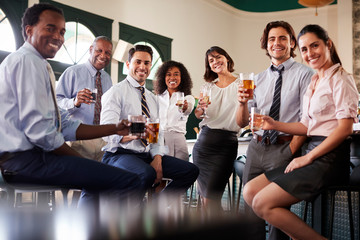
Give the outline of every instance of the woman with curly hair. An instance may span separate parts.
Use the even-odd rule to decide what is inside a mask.
[[[186,126],[188,115],[192,112],[195,102],[195,98],[191,95],[192,81],[189,73],[182,63],[174,61],[167,61],[162,64],[156,72],[155,91],[159,98],[160,110],[160,129],[164,134],[165,145],[170,149],[168,155],[187,161],[189,160],[189,155],[185,136],[186,132]],[[174,93],[177,92],[183,92],[185,96],[185,100],[182,108],[182,112],[179,111],[179,107],[177,105],[177,99]],[[180,120],[182,116],[183,120]]]

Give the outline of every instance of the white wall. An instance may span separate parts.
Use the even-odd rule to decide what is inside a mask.
[[[340,0],[337,5],[328,6],[318,9],[318,16],[315,16],[315,9],[313,8],[267,13],[251,13],[234,9],[218,0],[105,0],[101,1],[95,0],[57,0],[58,2],[100,15],[114,20],[113,27],[113,40],[118,41],[118,21],[159,34],[173,39],[172,46],[172,59],[184,63],[191,75],[194,83],[193,94],[198,95],[199,86],[203,83],[204,65],[204,54],[209,47],[217,45],[225,49],[235,59],[235,72],[248,71],[259,72],[267,68],[270,62],[264,50],[260,49],[260,37],[265,26],[269,21],[278,20],[288,21],[293,27],[296,35],[304,25],[311,23],[319,24],[327,30],[337,46],[340,56],[347,71],[352,72],[352,0]],[[117,82],[117,62],[113,59],[111,77]],[[30,5],[38,1],[31,0]],[[300,61],[300,56],[295,58]]]

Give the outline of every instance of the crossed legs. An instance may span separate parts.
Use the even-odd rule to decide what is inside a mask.
[[[293,239],[327,239],[320,235],[295,214],[286,208],[287,207],[300,201],[300,200],[291,195],[276,184],[267,179],[264,174],[262,174],[249,182],[244,187],[244,199],[248,205],[252,208],[257,215],[265,220],[270,224],[280,229]]]

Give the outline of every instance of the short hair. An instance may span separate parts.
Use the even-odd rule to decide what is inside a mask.
[[[95,46],[97,41],[102,40],[103,40],[109,43],[113,46],[113,43],[109,37],[105,36],[99,36],[95,38],[92,44],[92,46]]]
[[[135,45],[134,47],[129,50],[128,55],[128,61],[130,62],[134,54],[134,53],[139,51],[142,52],[146,52],[150,54],[151,58],[152,61],[153,55],[153,51],[151,47],[150,46],[142,45],[138,44],[140,45]]]
[[[307,33],[313,33],[327,45],[329,40],[331,41],[326,30],[320,26],[315,24],[308,24],[310,25],[306,25],[300,32],[297,39],[299,40],[299,38]],[[337,53],[334,43],[332,41],[332,47],[331,45],[330,51],[331,59],[334,64],[338,63],[341,65],[342,65],[341,61]]]
[[[268,52],[267,47],[268,39],[268,35],[271,29],[281,27],[285,29],[289,35],[291,40],[294,42],[294,46],[290,51],[290,56],[292,57],[296,57],[295,50],[297,46],[297,42],[294,30],[290,24],[284,21],[272,21],[274,22],[269,22],[266,26],[263,32],[263,34],[260,40],[262,49],[266,50],[266,55],[270,57],[271,59],[271,57]]]
[[[22,34],[25,41],[27,40],[26,30],[26,26],[33,26],[37,24],[39,20],[39,17],[43,11],[48,10],[50,10],[58,13],[63,16],[64,16],[62,9],[56,7],[48,3],[40,3],[38,4],[34,4],[33,6],[26,9],[22,18]]]
[[[218,74],[212,71],[209,64],[208,57],[208,56],[214,52],[216,52],[221,55],[225,56],[228,61],[228,63],[227,68],[229,72],[233,72],[234,70],[234,63],[232,59],[228,53],[223,49],[217,46],[213,46],[207,50],[205,56],[205,72],[204,77],[205,81],[210,82],[211,82],[217,78],[218,78]]]
[[[176,67],[180,70],[181,77],[181,81],[179,86],[178,87],[178,91],[184,92],[185,95],[191,95],[191,90],[193,86],[193,84],[189,73],[185,66],[182,63],[170,60],[163,63],[158,69],[155,76],[156,76],[156,80],[154,83],[154,89],[156,94],[162,94],[167,88],[166,82],[165,80],[167,71],[171,68]]]

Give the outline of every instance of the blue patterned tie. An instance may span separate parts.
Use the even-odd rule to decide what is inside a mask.
[[[274,66],[270,66],[272,71],[276,71],[279,73],[279,77],[276,81],[273,99],[273,101],[270,109],[269,116],[278,121],[279,119],[279,115],[281,99],[282,76],[283,67],[275,68]],[[277,140],[277,135],[278,137],[279,132],[275,130],[265,130],[263,135],[262,144],[266,146],[266,140],[269,136],[270,142],[272,144],[276,144]]]
[[[150,114],[148,106],[146,101],[145,92],[145,88],[143,87],[138,87],[138,88],[141,92],[142,99],[141,100],[142,111],[142,115],[144,115],[147,117],[145,118],[150,118]],[[141,139],[141,141],[145,147],[148,145],[147,140],[145,139]]]

